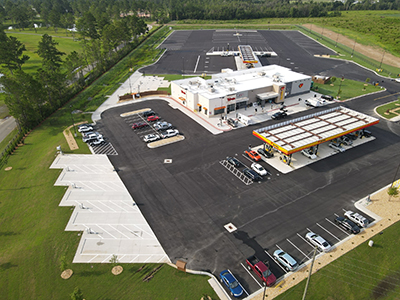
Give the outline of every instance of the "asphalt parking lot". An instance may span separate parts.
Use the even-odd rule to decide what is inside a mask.
[[[272,272],[278,277],[285,275],[285,271],[270,257],[275,250],[281,248],[289,253],[300,262],[306,262],[311,256],[312,247],[303,239],[309,230],[318,233],[333,245],[350,236],[331,222],[337,216],[343,216],[344,210],[354,210],[353,203],[392,181],[395,172],[393,162],[399,160],[400,126],[383,120],[371,130],[376,139],[368,143],[322,160],[288,174],[282,174],[265,164],[272,174],[259,183],[245,184],[219,163],[227,156],[240,157],[249,144],[256,145],[260,141],[251,134],[254,127],[247,127],[214,136],[187,116],[169,106],[167,102],[160,100],[153,100],[115,108],[105,111],[99,124],[103,134],[108,137],[118,155],[109,157],[121,178],[143,213],[172,262],[181,259],[188,262],[188,269],[207,270],[217,275],[221,271],[229,267],[249,294],[262,287],[261,281],[253,278],[246,268],[245,258],[255,254],[262,260],[270,260]],[[260,34],[280,57],[268,59],[267,63],[278,63],[308,74],[339,74],[348,68],[355,79],[365,76],[373,78],[372,73],[362,70],[354,70],[354,65],[314,57],[313,54],[326,54],[326,49],[315,42],[307,40],[300,33],[264,31]],[[135,132],[120,115],[126,112],[150,107],[164,119],[176,126],[185,137],[185,141],[150,150],[141,139],[143,134]],[[145,73],[161,73],[171,67],[170,71],[179,74],[184,56],[185,74],[194,69],[199,55],[203,56],[215,44],[212,31],[201,31],[184,35],[180,39],[157,65],[148,68]],[[381,96],[366,96],[346,103],[350,108],[369,114],[373,114],[372,108],[388,99]],[[207,69],[219,72],[220,66],[229,67],[228,60],[234,58],[215,56],[215,63],[208,63],[208,68],[199,68],[196,72],[203,72]],[[223,226],[231,222],[238,230],[230,234]],[[203,42],[196,34],[207,34],[210,40]],[[268,121],[257,126],[262,127],[277,121]]]

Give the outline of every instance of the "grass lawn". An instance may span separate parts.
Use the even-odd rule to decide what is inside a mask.
[[[384,230],[382,234],[378,234],[372,239],[374,242],[374,247],[369,247],[367,241],[314,274],[311,277],[306,299],[321,300],[341,300],[345,299],[350,300],[372,299],[389,300],[400,299],[400,259],[398,243],[399,239],[400,224],[399,222]],[[276,298],[278,300],[301,299],[305,288],[305,280],[299,284]],[[319,268],[315,264],[313,268]]]
[[[337,78],[333,85],[329,84],[322,84],[314,83],[312,90],[316,92],[333,96],[336,98],[340,87],[341,92],[340,95],[340,100],[344,100],[352,98],[358,96],[363,95],[382,90],[381,86],[374,86],[369,83],[366,87],[364,82],[355,81],[345,78],[342,82],[341,78]]]
[[[7,31],[7,35],[15,37],[25,45],[27,51],[23,52],[31,58],[23,65],[23,70],[28,73],[36,72],[41,65],[41,58],[34,52],[37,50],[38,44],[41,39],[43,34],[47,33],[50,35],[55,35],[48,32],[44,31],[40,34],[33,31]],[[65,30],[63,35],[58,35],[52,38],[54,41],[58,42],[57,49],[63,52],[67,55],[73,51],[80,53],[82,52],[82,46],[79,41],[74,41],[72,36],[65,37]],[[61,33],[61,31],[58,32]]]
[[[380,106],[376,109],[378,114],[382,116],[384,118],[390,119],[397,116],[399,115],[389,112],[389,110],[397,108],[400,108],[400,100],[398,100],[381,106]],[[399,112],[400,114],[400,110],[396,112]]]

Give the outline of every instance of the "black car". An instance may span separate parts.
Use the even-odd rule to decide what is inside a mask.
[[[247,168],[243,170],[244,175],[254,181],[258,181],[262,180],[262,177],[254,171],[250,169]]]
[[[273,120],[277,120],[287,117],[287,113],[283,111],[278,111],[278,112],[272,115],[271,117]]]
[[[273,152],[267,151],[265,149],[259,148],[257,151],[259,154],[267,158],[272,158],[274,156]]]
[[[337,217],[334,222],[344,229],[354,234],[356,234],[360,232],[360,229],[356,224],[349,220],[345,218],[341,217]]]
[[[372,133],[369,131],[364,129],[364,130],[361,131],[361,137],[366,137],[368,138],[372,136]]]
[[[240,161],[233,157],[226,157],[227,162],[236,167],[241,167],[242,165],[242,163]]]
[[[142,113],[143,118],[144,117],[146,117],[150,116],[155,115],[155,112],[151,110],[150,111],[146,111]]]
[[[328,100],[329,101],[333,101],[334,99],[334,97],[330,95],[321,95],[321,99]]]

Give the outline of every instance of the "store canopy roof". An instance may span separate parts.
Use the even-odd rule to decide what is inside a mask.
[[[319,112],[292,120],[262,128],[252,131],[254,135],[275,148],[288,155],[302,150],[328,141],[347,134],[379,123],[379,119],[375,118],[353,110],[340,106],[334,108]]]

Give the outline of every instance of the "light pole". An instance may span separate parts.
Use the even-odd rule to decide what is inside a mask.
[[[309,272],[308,277],[306,284],[306,285],[302,299],[302,300],[306,300],[305,299],[307,292],[310,279],[312,271],[313,265],[314,263],[317,250],[317,249],[315,246],[313,256]]]
[[[340,96],[338,95],[340,95],[342,82],[344,80],[344,76],[342,76],[341,80],[340,78],[339,90],[338,88],[337,98],[339,99]]]
[[[381,69],[384,57],[386,51],[384,48],[384,50],[380,64],[379,69]]]
[[[355,47],[356,45],[357,39],[356,37],[354,45],[352,50],[351,57],[353,57]]]
[[[337,47],[338,39],[339,38],[339,34],[337,34],[337,37],[335,47]]]

